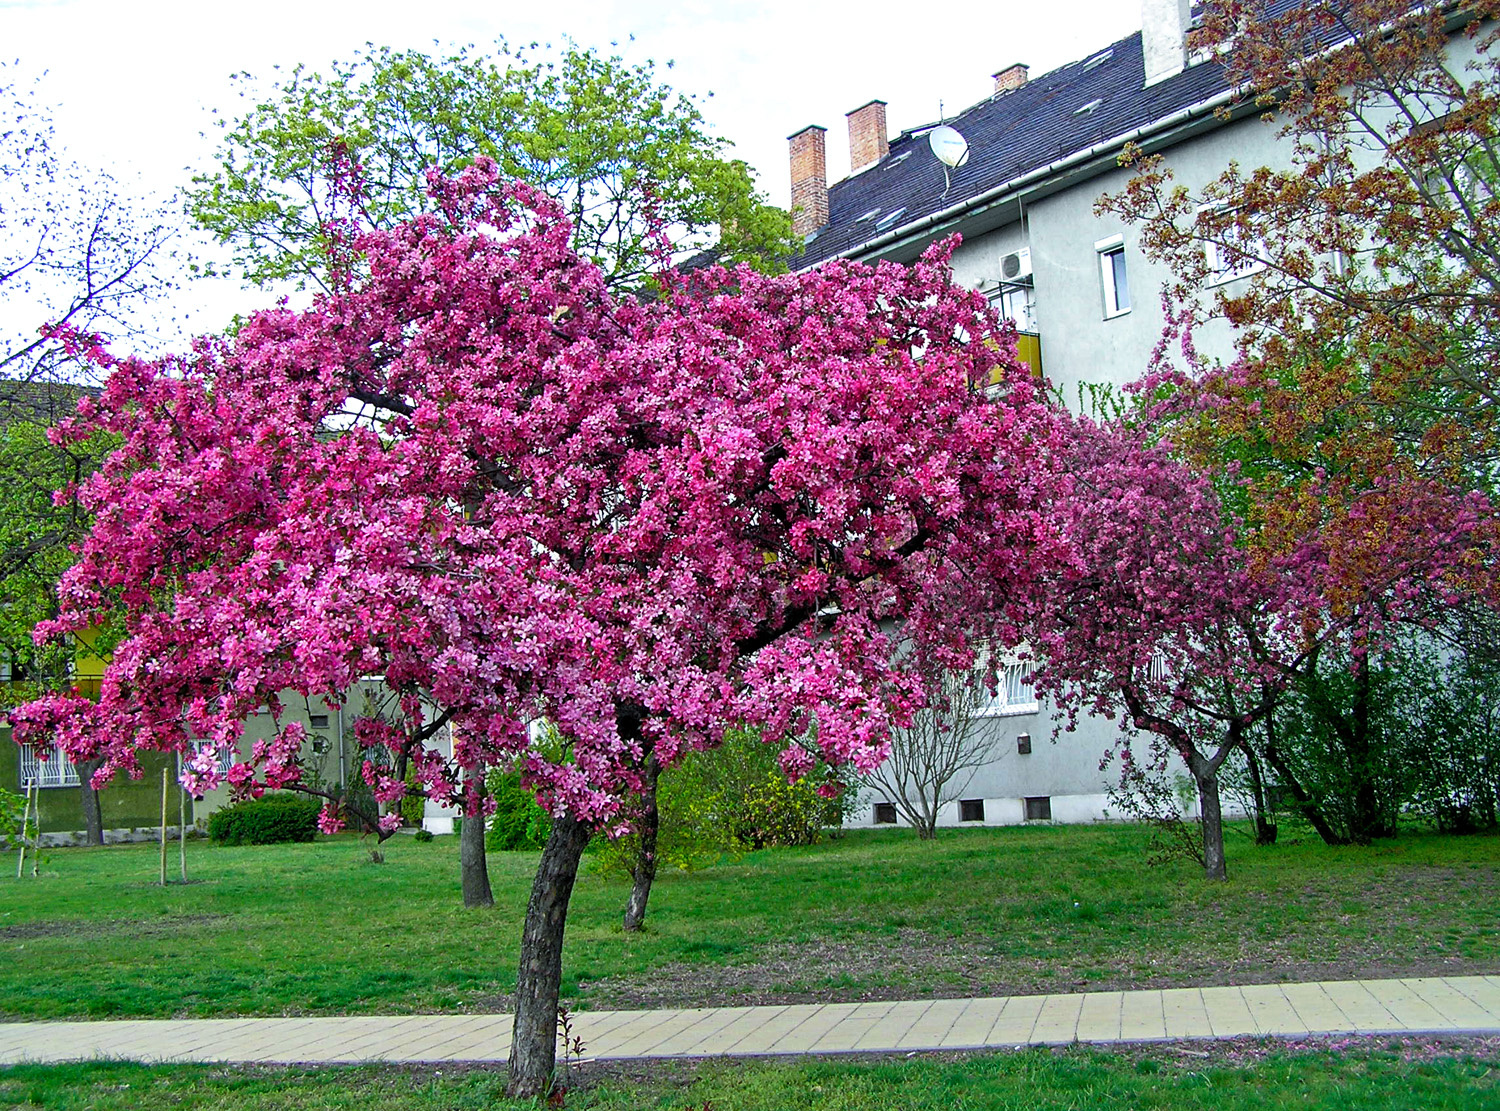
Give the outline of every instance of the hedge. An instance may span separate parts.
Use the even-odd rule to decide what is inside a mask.
[[[262,844],[312,841],[317,833],[317,818],[322,805],[316,800],[288,793],[274,793],[235,804],[214,813],[208,820],[208,835],[214,841],[225,845]]]

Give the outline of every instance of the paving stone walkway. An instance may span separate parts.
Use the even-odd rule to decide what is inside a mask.
[[[859,1052],[898,1052],[1232,1037],[1246,1035],[1289,1037],[1349,1034],[1500,1034],[1500,976],[1467,976],[913,1001],[576,1013],[573,1031],[585,1041],[584,1061]],[[403,1062],[489,1062],[506,1060],[510,1047],[511,1016],[489,1014],[16,1023],[0,1024],[0,1064],[102,1057],[148,1061],[300,1063]]]

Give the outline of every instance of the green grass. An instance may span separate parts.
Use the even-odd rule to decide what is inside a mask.
[[[653,895],[647,933],[627,937],[618,927],[626,886],[585,872],[574,893],[565,966],[564,992],[583,1007],[1024,992],[1500,969],[1500,838],[1411,834],[1371,848],[1329,849],[1310,840],[1263,849],[1231,836],[1228,885],[1206,885],[1188,862],[1146,867],[1148,833],[1132,826],[952,830],[924,845],[903,831],[862,832],[811,848],[763,851],[698,873],[663,875]],[[0,874],[0,1014],[13,1018],[377,1013],[504,1009],[514,978],[521,921],[536,853],[491,854],[496,908],[469,912],[460,907],[455,838],[387,841],[385,865],[371,865],[363,844],[346,835],[306,845],[229,848],[196,842],[189,845],[190,884],[158,887],[152,846],[53,850],[36,880]]]
[[[632,1111],[639,1108],[729,1111],[962,1111],[972,1109],[1043,1111],[1131,1109],[1135,1111],[1275,1111],[1294,1108],[1351,1111],[1479,1111],[1500,1101],[1500,1054],[1491,1042],[1472,1049],[1406,1043],[1345,1046],[1340,1050],[1255,1047],[1207,1057],[1184,1056],[1164,1047],[1125,1055],[1087,1049],[855,1062],[820,1060],[684,1064],[653,1062],[649,1071],[595,1073],[568,1094],[566,1105],[576,1111]],[[57,1111],[142,1111],[197,1109],[340,1111],[456,1111],[517,1106],[502,1099],[504,1077],[499,1071],[376,1068],[281,1069],[93,1064],[0,1068],[0,1106],[48,1108]]]

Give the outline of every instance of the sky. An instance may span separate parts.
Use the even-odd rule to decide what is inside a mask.
[[[52,106],[57,139],[75,161],[108,170],[129,189],[164,198],[214,162],[214,112],[234,117],[242,88],[230,75],[251,73],[263,89],[298,62],[313,68],[350,57],[366,43],[439,52],[466,43],[480,48],[503,37],[513,44],[573,42],[620,54],[632,64],[653,59],[670,85],[697,98],[711,131],[732,141],[773,204],[788,204],[787,136],[812,123],[827,127],[829,177],[837,181],[848,169],[846,113],[874,98],[886,100],[891,133],[955,113],[989,95],[993,73],[1015,62],[1028,63],[1033,76],[1079,58],[1140,28],[1137,0],[1080,0],[1055,7],[1028,0],[950,1],[930,9],[919,3],[820,3],[815,0],[566,0],[520,5],[504,0],[409,0],[403,3],[254,0],[246,4],[133,0],[0,0],[0,55],[21,80],[41,76],[38,97]],[[182,292],[190,328],[217,332],[231,313],[265,303],[266,293],[199,281]],[[212,256],[212,244],[193,243],[193,251]]]

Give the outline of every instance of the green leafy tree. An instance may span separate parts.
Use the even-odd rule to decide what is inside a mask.
[[[493,55],[463,48],[445,57],[373,47],[321,73],[298,66],[258,101],[248,74],[240,75],[253,106],[233,120],[224,119],[217,170],[196,176],[187,201],[191,217],[232,249],[245,279],[261,285],[286,280],[325,287],[334,226],[391,227],[427,207],[426,174],[431,166],[451,175],[482,155],[496,160],[505,176],[539,185],[564,204],[574,225],[573,244],[580,254],[598,263],[615,287],[638,285],[653,266],[655,229],[666,228],[677,250],[714,249],[722,261],[748,260],[773,269],[790,250],[790,218],[760,197],[745,163],[727,158],[728,141],[710,136],[695,102],[658,81],[653,64],[636,65],[571,44],[554,56],[509,48],[502,39]],[[353,198],[341,184],[350,176],[360,184]]]

